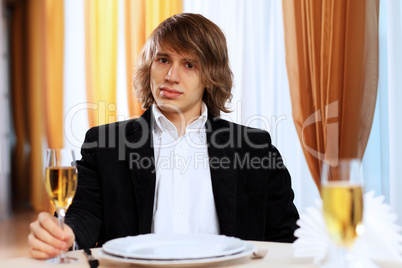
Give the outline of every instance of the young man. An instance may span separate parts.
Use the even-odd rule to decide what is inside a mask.
[[[32,257],[39,258],[49,258],[70,247],[75,240],[81,248],[100,246],[108,240],[125,236],[149,233],[215,233],[250,240],[293,242],[298,214],[293,202],[290,176],[277,150],[271,143],[269,134],[265,131],[249,128],[220,119],[220,111],[228,112],[224,105],[231,97],[232,79],[225,37],[219,27],[201,15],[182,13],[167,19],[154,30],[143,49],[134,78],[134,88],[146,111],[140,118],[92,128],[88,131],[82,149],[82,159],[77,162],[79,175],[76,195],[67,213],[64,231],[59,228],[56,219],[48,213],[40,213],[37,220],[31,224],[31,233],[28,238]]]

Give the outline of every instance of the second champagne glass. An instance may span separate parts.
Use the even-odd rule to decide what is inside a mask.
[[[77,171],[75,158],[73,150],[68,149],[48,149],[47,153],[45,179],[45,187],[51,203],[57,212],[60,227],[63,229],[65,214],[73,199],[77,188]],[[67,257],[65,252],[63,250],[56,258],[48,260],[48,262],[55,263],[68,263],[75,262],[76,259]]]
[[[364,229],[362,225],[363,213],[363,181],[360,175],[360,160],[356,159],[345,159],[340,161],[335,166],[324,163],[322,168],[321,185],[321,193],[323,201],[323,208],[324,218],[331,237],[340,250],[342,267],[352,267],[356,264],[353,260],[353,256],[350,254],[350,250],[353,246],[356,238]]]

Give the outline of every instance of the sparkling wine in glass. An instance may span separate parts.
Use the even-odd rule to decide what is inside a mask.
[[[68,149],[48,149],[47,152],[45,179],[45,187],[51,203],[57,212],[60,227],[63,229],[65,214],[73,199],[77,188],[77,171],[75,158],[73,150]],[[48,260],[48,262],[55,263],[68,263],[75,262],[76,259],[67,257],[65,252],[63,250],[56,258]]]
[[[363,215],[363,181],[360,175],[360,161],[356,159],[346,159],[339,161],[337,165],[323,164],[321,183],[321,193],[323,201],[323,206],[324,218],[331,237],[340,250],[340,256],[343,267],[355,267],[354,259],[350,252],[355,240],[364,230],[362,223]]]

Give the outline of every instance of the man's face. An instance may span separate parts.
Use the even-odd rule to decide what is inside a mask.
[[[183,113],[186,119],[200,115],[202,99],[205,87],[200,78],[200,68],[195,57],[188,54],[180,54],[169,49],[163,49],[159,48],[156,52],[155,58],[151,65],[150,78],[151,91],[156,103],[163,113],[167,116],[167,114]]]

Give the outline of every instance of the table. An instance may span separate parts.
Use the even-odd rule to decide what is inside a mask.
[[[228,261],[224,263],[219,263],[219,266],[207,266],[210,267],[221,267],[250,268],[256,268],[260,267],[269,268],[318,268],[318,266],[312,265],[312,258],[295,258],[293,255],[292,245],[287,243],[264,242],[248,241],[251,243],[262,249],[268,249],[268,254],[264,259],[254,260],[250,259],[249,257]],[[42,260],[38,260],[27,257],[23,257],[6,260],[0,263],[0,267],[25,268],[59,267],[72,268],[88,268],[87,259],[82,249],[77,251],[68,252],[68,256],[78,258],[78,262],[71,264],[65,264],[61,265],[49,264]],[[130,264],[118,263],[104,259],[100,259],[100,263],[99,268],[116,267],[141,267]],[[388,262],[376,262],[382,268],[398,268],[402,267],[402,263]],[[92,253],[95,258],[99,258],[99,252],[102,248],[92,248]]]

